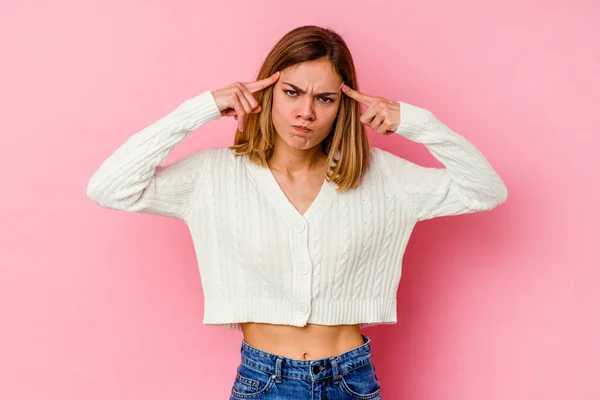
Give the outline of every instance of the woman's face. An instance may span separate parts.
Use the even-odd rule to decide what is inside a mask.
[[[306,150],[318,145],[326,138],[332,127],[338,111],[341,98],[342,78],[335,72],[331,63],[325,59],[295,64],[282,70],[273,90],[272,120],[277,134],[275,140],[276,147],[281,145],[300,150]],[[308,127],[311,131],[303,132],[295,129],[295,125]]]

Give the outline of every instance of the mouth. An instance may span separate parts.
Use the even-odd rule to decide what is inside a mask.
[[[312,131],[312,130],[301,125],[294,125],[293,127],[299,132],[303,133],[307,133]]]

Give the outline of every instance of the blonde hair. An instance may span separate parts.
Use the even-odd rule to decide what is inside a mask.
[[[255,80],[264,79],[281,70],[298,63],[323,59],[329,60],[333,68],[342,78],[345,84],[358,91],[355,66],[349,50],[342,37],[330,29],[309,25],[296,28],[284,35],[275,45],[265,59]],[[322,141],[321,145],[330,166],[326,179],[336,184],[339,192],[356,188],[370,163],[369,143],[364,126],[360,121],[360,111],[359,104],[348,96],[342,95],[338,112],[329,135]],[[261,107],[261,112],[247,115],[243,132],[236,129],[234,144],[229,147],[237,155],[247,155],[251,161],[264,167],[268,166],[268,161],[272,155],[276,132],[272,122],[273,84],[262,91],[253,93]]]

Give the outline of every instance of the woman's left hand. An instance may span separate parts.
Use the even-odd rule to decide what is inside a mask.
[[[367,111],[361,115],[360,120],[361,122],[375,130],[381,135],[388,135],[395,132],[400,123],[400,103],[391,101],[382,97],[376,97],[367,95],[351,88],[344,84],[341,90],[347,95],[358,102],[368,107]]]

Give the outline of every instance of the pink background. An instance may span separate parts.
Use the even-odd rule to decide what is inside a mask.
[[[473,141],[491,162],[509,187],[509,201],[491,212],[436,219],[418,224],[407,249],[398,298],[398,325],[364,329],[373,339],[373,351],[384,399],[503,400],[599,399],[600,307],[598,156],[600,113],[600,5],[593,1],[418,1],[360,2],[353,6],[317,1],[220,2],[115,0],[101,2],[4,0],[0,6],[0,82],[2,203],[0,217],[0,400],[227,399],[239,360],[240,333],[202,325],[203,299],[197,264],[186,226],[179,220],[101,209],[86,197],[87,180],[109,154],[134,133],[201,91],[253,79],[264,56],[282,35],[298,25],[313,24],[333,27],[345,38],[354,56],[362,92],[427,107],[451,128]],[[169,156],[168,163],[201,147],[231,143],[236,121],[224,117],[200,128]],[[378,137],[371,131],[372,144],[427,166],[440,166],[424,147],[400,137]]]

